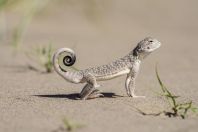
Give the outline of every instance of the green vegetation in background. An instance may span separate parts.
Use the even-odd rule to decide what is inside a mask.
[[[20,48],[20,44],[22,44],[22,40],[26,30],[27,30],[27,28],[32,20],[32,19],[37,13],[38,12],[45,7],[45,6],[48,2],[48,0],[44,0],[40,1],[41,0],[36,0],[30,1],[30,0],[27,2],[28,1],[23,1],[21,2],[25,2],[20,4],[24,4],[25,8],[24,9],[24,14],[19,23],[14,29],[12,33],[12,44],[16,50],[17,49]]]
[[[37,0],[0,0],[0,12],[3,14],[3,12],[6,12],[6,10],[10,9],[16,10],[20,10],[22,15],[22,16],[19,23],[17,25],[13,30],[11,34],[12,34],[11,39],[11,43],[14,48],[15,49],[19,49],[21,44],[22,44],[23,35],[24,35],[27,28],[32,19],[35,15],[38,12],[44,8],[47,4],[49,0],[41,0],[43,1]],[[6,15],[1,15],[1,18],[4,23],[2,29],[6,29],[6,20],[5,16]],[[5,30],[4,32],[6,32]]]
[[[0,10],[2,10],[3,9],[11,6],[18,3],[20,1],[18,0],[0,0]]]
[[[105,7],[105,5],[109,5],[109,3],[104,0],[98,1],[100,0],[88,0],[84,1],[78,0],[60,0],[55,2],[47,0],[0,0],[0,28],[2,29],[0,33],[0,41],[4,40],[4,36],[6,36],[6,40],[8,38],[9,42],[14,49],[15,53],[21,52],[21,47],[23,43],[23,39],[26,31],[32,20],[35,15],[46,7],[46,5],[51,4],[56,8],[55,4],[61,6],[59,5],[67,6],[76,7],[81,11],[83,12],[78,12],[89,20],[93,22],[95,22],[101,19],[100,17],[102,12],[104,13],[103,7]],[[36,50],[32,50],[31,53],[26,53],[26,55],[30,58],[35,58],[31,60],[34,60],[39,64],[46,69],[47,74],[48,73],[52,72],[53,68],[51,60],[52,53],[51,49],[52,50],[50,46],[47,47],[37,48]],[[11,36],[7,36],[6,29],[9,25],[7,25],[6,20],[5,12],[9,11],[7,10],[14,10],[18,16],[21,16],[19,22],[15,27],[11,28]],[[33,70],[40,71],[39,68],[37,68],[29,64],[29,68]],[[71,69],[78,71],[78,70],[80,70],[73,66],[72,65]],[[7,40],[5,41],[8,42]]]
[[[69,121],[67,118],[65,118],[63,119],[64,127],[65,129],[70,132],[76,130],[77,129],[79,129],[85,126],[83,125]]]
[[[65,118],[61,121],[63,122],[63,126],[59,127],[58,129],[53,131],[54,132],[73,132],[86,126],[81,124],[75,123],[71,121],[66,118]]]
[[[2,30],[1,31],[0,36],[0,40],[6,33],[6,27],[9,26],[6,22],[6,18],[3,12],[6,12],[8,9],[13,10],[20,10],[20,13],[22,16],[19,23],[12,30],[11,36],[6,37],[6,38],[10,37],[12,38],[8,39],[12,41],[10,42],[16,51],[20,49],[24,35],[27,30],[27,28],[35,15],[46,7],[46,5],[52,4],[54,9],[54,7],[58,8],[54,5],[63,5],[67,8],[68,6],[72,7],[76,7],[81,11],[77,13],[82,13],[86,18],[94,23],[102,23],[100,22],[99,22],[104,14],[108,8],[106,7],[110,6],[111,0],[105,1],[107,0],[84,0],[86,1],[78,0],[60,0],[58,1],[42,0],[0,0],[0,13],[2,14],[0,20],[2,24],[0,25]],[[79,10],[75,10],[78,11],[80,11]]]
[[[47,46],[37,47],[37,48],[33,50],[34,51],[30,53],[26,53],[26,56],[31,60],[35,62],[44,68],[46,73],[51,73],[53,71],[53,67],[52,60],[53,52],[51,44],[50,44]],[[29,68],[33,70],[39,71],[41,70],[37,70],[39,69],[35,67],[30,65]]]

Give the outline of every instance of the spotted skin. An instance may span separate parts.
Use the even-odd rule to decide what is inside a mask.
[[[95,98],[102,96],[103,96],[96,87],[97,88],[101,86],[96,82],[101,81],[103,81],[111,79],[127,74],[127,77],[125,83],[126,92],[129,97],[145,97],[143,96],[137,96],[134,94],[135,86],[135,80],[138,74],[141,62],[143,59],[155,50],[159,48],[161,44],[158,40],[150,37],[147,37],[138,43],[136,47],[125,56],[110,63],[105,65],[89,68],[84,70],[76,71],[71,71],[63,70],[63,69],[59,64],[59,58],[63,53],[67,53],[68,54],[63,57],[67,59],[63,60],[64,64],[68,66],[72,66],[75,62],[76,58],[74,53],[73,50],[66,48],[62,48],[60,49],[54,54],[53,59],[53,63],[55,71],[61,76],[68,81],[74,83],[86,83],[80,94],[81,99],[86,100],[86,99]],[[66,62],[67,64],[64,63]]]

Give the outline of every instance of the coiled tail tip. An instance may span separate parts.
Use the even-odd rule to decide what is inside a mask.
[[[72,49],[66,48],[60,48],[62,49],[58,49],[54,54],[53,59],[53,64],[55,71],[62,75],[62,72],[66,72],[67,70],[61,66],[63,66],[63,65],[67,67],[69,67],[73,65],[74,65],[74,64],[76,61],[76,57],[75,53]]]

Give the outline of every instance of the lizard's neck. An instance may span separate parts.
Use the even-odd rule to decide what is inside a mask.
[[[135,60],[140,60],[141,61],[149,55],[149,53],[140,53],[134,50],[129,53],[130,58],[133,58]]]
[[[141,61],[142,60],[140,56],[138,54],[134,54],[133,51],[128,54],[128,55],[131,59],[136,60],[140,60]]]

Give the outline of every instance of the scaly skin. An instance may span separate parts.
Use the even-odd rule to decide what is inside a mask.
[[[97,81],[103,81],[115,78],[125,74],[127,74],[127,79],[126,77],[125,85],[126,91],[128,96],[133,97],[145,97],[143,96],[137,96],[134,94],[135,86],[135,80],[139,71],[139,69],[141,62],[144,58],[155,50],[160,47],[161,43],[157,40],[150,37],[147,37],[138,43],[138,44],[130,53],[125,56],[110,63],[109,64],[96,67],[89,68],[84,70],[76,71],[67,71],[62,68],[59,63],[59,57],[61,57],[61,60],[65,66],[72,66],[75,62],[76,58],[74,52],[70,49],[66,48],[62,48],[57,51],[54,55],[53,60],[53,64],[56,72],[65,79],[70,82],[75,83],[86,83],[80,94],[81,99],[86,100],[84,99],[96,98],[100,96],[104,96],[95,88],[97,88],[101,86],[97,84]]]

